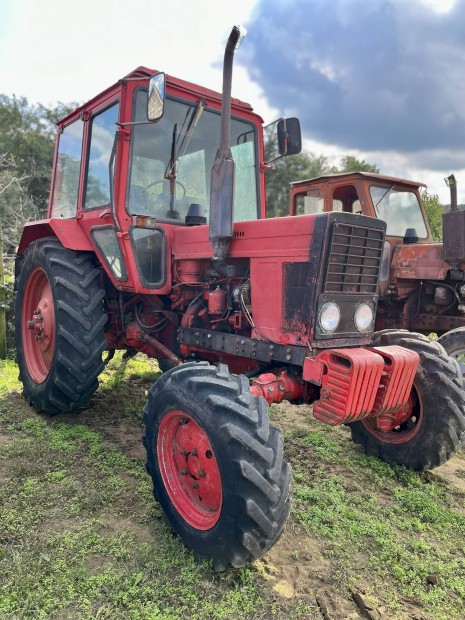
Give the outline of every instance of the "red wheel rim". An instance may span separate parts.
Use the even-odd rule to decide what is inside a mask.
[[[376,428],[376,418],[368,418],[362,421],[366,429],[373,435],[384,443],[393,444],[401,444],[406,443],[412,439],[418,432],[422,425],[423,419],[423,404],[416,389],[413,387],[408,404],[408,416],[404,422],[390,431],[381,431]]]
[[[27,282],[23,300],[22,315],[22,341],[25,360],[29,374],[35,383],[41,383],[45,381],[50,371],[54,353],[55,337],[55,317],[53,295],[49,281],[43,269],[37,268],[31,273]]]
[[[174,410],[165,415],[160,424],[157,443],[159,468],[166,489],[172,503],[182,518],[191,526],[200,530],[208,530],[216,524],[220,516],[222,504],[222,488],[221,477],[216,458],[208,436],[202,428],[191,416],[180,410]]]

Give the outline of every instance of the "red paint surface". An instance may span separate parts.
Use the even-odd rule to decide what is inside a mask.
[[[165,488],[174,506],[183,519],[194,528],[200,530],[210,530],[217,522],[221,514],[222,500],[222,488],[221,477],[213,448],[205,431],[185,411],[175,410],[165,414],[160,424],[157,443],[158,453],[158,464]]]
[[[27,283],[23,301],[21,326],[22,330],[22,339],[25,359],[29,373],[34,382],[40,384],[46,380],[50,371],[54,353],[55,341],[55,317],[53,296],[49,281],[43,269],[37,268],[31,273]]]

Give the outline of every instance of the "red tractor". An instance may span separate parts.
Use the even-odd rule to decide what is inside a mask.
[[[240,32],[233,28],[225,52],[223,95],[141,66],[59,122],[48,217],[25,226],[16,259],[16,334],[17,356],[25,395],[34,408],[51,415],[85,408],[98,386],[98,375],[116,348],[157,358],[165,371],[151,389],[144,411],[147,469],[154,482],[154,493],[172,527],[197,556],[210,558],[217,569],[242,565],[264,554],[281,535],[290,510],[289,491],[292,470],[283,457],[283,435],[269,423],[268,405],[286,400],[313,403],[313,416],[329,425],[350,424],[353,436],[369,453],[420,471],[440,465],[460,447],[465,430],[463,382],[456,362],[446,356],[442,347],[408,331],[374,331],[386,223],[350,212],[265,219],[265,170],[262,120],[247,103],[231,98],[232,61]],[[300,151],[300,130],[296,118],[277,122],[278,151],[284,156]]]
[[[446,179],[451,191],[451,210],[443,215],[443,241],[434,243],[419,190],[427,186],[421,183],[375,174],[357,172],[332,175],[291,183],[290,190],[290,215],[298,215],[336,211],[359,213],[384,220],[388,224],[380,280],[380,292],[375,329],[402,328],[426,334],[436,332],[447,353],[458,361],[465,375],[465,211],[458,210],[456,183],[453,175]]]

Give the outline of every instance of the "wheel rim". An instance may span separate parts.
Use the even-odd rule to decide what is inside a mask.
[[[30,375],[35,383],[43,383],[49,375],[54,353],[55,337],[55,316],[52,290],[48,279],[43,269],[37,268],[30,275],[26,285],[22,310],[22,339],[25,361]]]
[[[376,428],[376,418],[368,418],[361,421],[367,430],[378,439],[384,443],[393,444],[402,444],[411,440],[418,432],[422,426],[424,411],[421,399],[417,391],[414,386],[410,395],[404,421],[393,429],[389,431],[381,431]]]
[[[220,516],[222,503],[222,483],[216,457],[206,432],[185,411],[175,410],[165,415],[160,424],[157,443],[159,468],[167,492],[176,510],[187,523],[196,529],[205,530],[212,528],[217,522]]]

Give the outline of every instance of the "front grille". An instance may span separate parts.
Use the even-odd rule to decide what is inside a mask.
[[[323,285],[323,293],[377,294],[378,277],[383,253],[384,232],[380,229],[364,227],[346,223],[334,222],[333,225],[328,264],[325,281]]]

